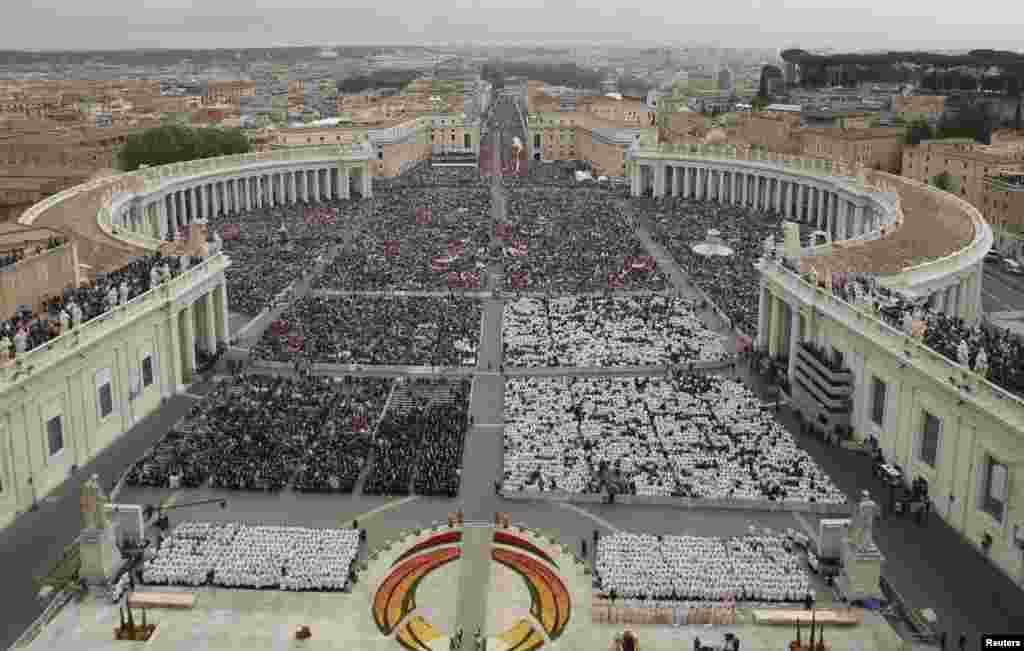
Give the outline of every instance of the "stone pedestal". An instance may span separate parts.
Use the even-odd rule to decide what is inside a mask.
[[[843,539],[841,547],[842,571],[836,580],[836,584],[844,598],[849,601],[868,599],[881,599],[880,575],[884,557],[873,542],[869,540],[861,545],[855,545],[848,536]]]
[[[110,523],[104,529],[83,529],[79,541],[81,565],[80,570],[80,577],[92,586],[107,585],[112,581],[124,562],[117,547],[117,523]]]

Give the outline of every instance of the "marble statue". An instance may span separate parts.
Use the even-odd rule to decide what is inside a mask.
[[[112,309],[117,306],[118,302],[118,296],[117,291],[115,287],[111,287],[108,292],[106,297],[107,305],[107,309]]]
[[[771,257],[774,252],[775,248],[775,243],[773,235],[769,234],[765,239],[763,243],[764,257]]]
[[[109,499],[103,490],[99,482],[98,474],[94,474],[83,484],[80,504],[84,529],[104,529],[109,525],[105,507],[109,503]]]
[[[161,283],[160,273],[155,265],[154,267],[151,268],[150,275],[150,289],[154,288]]]
[[[861,499],[854,511],[849,530],[849,536],[851,541],[858,550],[874,545],[873,536],[873,529],[874,521],[879,512],[879,507],[871,498],[868,491],[864,490],[861,494]]]
[[[960,365],[969,367],[969,348],[967,342],[962,339],[957,349],[957,358]]]
[[[71,318],[66,309],[62,309],[59,315],[59,319],[61,328],[61,334],[66,333],[69,329]]]
[[[0,361],[5,362],[11,360],[11,352],[13,345],[9,337],[5,336],[0,339]]]
[[[16,354],[20,355],[27,351],[28,335],[24,328],[19,328],[14,337],[14,345]]]
[[[809,273],[810,275],[810,281],[814,287],[818,287],[819,280],[818,275],[817,269],[812,266]]]
[[[978,353],[975,360],[975,372],[983,377],[987,376],[989,367],[987,351],[983,348],[981,348]]]
[[[189,267],[189,262],[190,258],[187,254],[183,254],[179,256],[179,269],[183,274]]]
[[[72,300],[69,305],[69,309],[72,319],[72,323],[73,327],[78,327],[82,322],[84,316],[81,308],[76,302]]]
[[[120,304],[124,305],[128,302],[130,295],[130,289],[127,281],[122,281],[122,282],[119,288],[119,294]]]
[[[168,281],[171,277],[171,270],[169,265],[166,261],[161,269],[161,274],[163,281]]]

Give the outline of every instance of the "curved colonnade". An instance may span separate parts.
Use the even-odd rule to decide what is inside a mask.
[[[811,269],[819,274],[858,273],[873,276],[880,285],[929,302],[932,309],[975,325],[981,318],[982,261],[994,242],[991,230],[976,208],[956,196],[906,178],[869,170],[855,178],[834,174],[829,162],[770,155],[739,156],[736,148],[716,146],[637,146],[631,152],[632,195],[682,196],[767,209],[829,233],[831,242],[760,260],[761,285],[757,346],[775,359],[788,358],[791,387],[798,347],[806,343],[830,356],[850,374],[850,399],[844,406],[855,438],[877,440],[887,461],[903,468],[903,482],[925,478],[936,512],[1015,582],[1024,582],[1024,554],[1018,541],[1024,537],[1024,401],[966,365],[961,365],[884,322],[869,306],[851,304],[813,280]],[[992,483],[994,474],[1002,474],[1006,481]]]
[[[214,353],[230,339],[225,270],[231,265],[228,256],[216,250],[198,264],[27,352],[0,368],[0,527],[57,487],[74,466],[81,467],[157,408],[165,398],[182,391],[195,377],[198,352]],[[365,145],[298,148],[190,161],[104,177],[67,189],[27,209],[18,222],[58,229],[71,235],[82,268],[95,274],[120,269],[135,258],[157,251],[170,235],[191,224],[204,225],[207,217],[236,214],[259,207],[372,195],[370,164],[374,151]],[[134,281],[144,289],[152,282],[148,273]]]

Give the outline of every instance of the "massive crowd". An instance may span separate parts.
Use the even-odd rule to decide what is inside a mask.
[[[182,522],[161,543],[154,557],[144,563],[142,577],[144,584],[197,586],[208,585],[224,587],[269,588],[299,591],[333,591],[346,589],[360,542],[358,529],[319,529],[279,526],[253,526],[237,523]]]
[[[709,299],[729,317],[734,327],[751,335],[757,331],[759,276],[753,264],[764,254],[763,243],[770,234],[778,242],[782,239],[781,216],[764,214],[743,206],[721,205],[680,198],[659,199],[637,198],[632,201],[637,214],[645,216],[653,227],[652,236],[667,249],[690,279],[708,295]],[[704,241],[710,229],[717,229],[725,245],[733,249],[732,256],[703,256],[693,251],[691,247]]]
[[[594,187],[580,187],[571,192],[555,187],[529,186],[509,192],[508,213],[511,228],[506,237],[505,270],[508,288],[566,294],[607,290],[613,288],[632,290],[661,290],[667,287],[667,277],[656,268],[632,268],[631,261],[649,257],[611,191]]]
[[[634,366],[689,363],[696,361],[716,361],[726,358],[725,338],[707,329],[696,315],[692,303],[686,299],[664,296],[614,295],[599,297],[564,297],[552,299],[525,298],[506,303],[503,320],[504,361],[511,366]]]
[[[188,417],[165,436],[126,473],[127,485],[199,487],[209,481],[215,488],[280,490],[293,480],[297,490],[350,493],[368,457],[371,436],[388,396],[388,381],[379,379],[283,378],[251,375],[225,380],[192,409]]]
[[[358,224],[362,214],[360,205],[355,200],[342,200],[308,207],[301,204],[253,210],[239,215],[213,217],[210,221],[210,230],[218,233],[222,239],[225,252],[231,257],[232,265],[226,273],[229,305],[232,311],[250,316],[258,315],[288,286],[305,275],[319,256],[327,254],[332,245],[346,241],[346,230]]]
[[[766,534],[726,538],[618,533],[601,537],[597,545],[596,568],[602,594],[619,598],[701,602],[745,601],[762,602],[800,602],[812,592],[810,579],[792,542],[783,536]]]
[[[555,490],[572,493],[622,492],[643,496],[669,496],[712,499],[750,499],[792,502],[845,503],[846,498],[747,387],[734,380],[697,374],[676,374],[670,381],[656,378],[511,378],[506,384],[503,488],[507,491],[534,491]]]
[[[156,254],[135,259],[120,269],[101,275],[76,287],[67,287],[60,296],[43,297],[41,312],[23,310],[0,323],[0,354],[5,348],[15,357],[45,344],[65,331],[99,316],[117,306],[122,305],[163,282],[181,273],[183,263],[189,266],[198,263],[199,259],[166,258]]]
[[[405,297],[385,296],[314,296],[301,298],[285,311],[280,320],[267,329],[253,351],[255,358],[288,363],[300,357],[318,363],[386,365],[462,366],[475,364],[482,308],[477,300],[450,296]]]
[[[468,395],[470,386],[468,381],[452,384],[422,380],[417,383],[399,385],[396,389],[386,418],[381,424],[375,443],[374,461],[362,491],[369,495],[408,495],[411,488],[416,494],[452,497],[458,496],[465,434],[468,426]]]
[[[1008,330],[983,322],[971,327],[962,319],[929,309],[920,299],[909,299],[880,285],[869,275],[837,275],[831,284],[834,295],[850,303],[860,302],[872,307],[883,320],[893,327],[906,332],[913,320],[921,320],[926,324],[922,343],[958,364],[965,360],[968,367],[985,375],[995,384],[1020,396],[1024,396],[1024,339]],[[819,278],[819,284],[825,282]]]

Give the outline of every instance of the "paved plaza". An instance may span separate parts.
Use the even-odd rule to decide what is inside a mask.
[[[228,507],[206,506],[171,513],[171,525],[181,521],[221,521],[328,528],[357,525],[367,531],[366,568],[351,593],[303,593],[199,587],[194,611],[150,611],[158,631],[147,647],[183,649],[399,649],[394,635],[383,635],[372,618],[373,597],[396,558],[429,533],[410,532],[446,522],[450,513],[461,509],[467,522],[492,522],[495,512],[503,512],[558,563],[558,573],[570,592],[573,612],[563,636],[544,647],[574,651],[605,649],[624,626],[591,622],[592,579],[575,560],[595,531],[723,537],[745,535],[751,525],[782,531],[791,528],[816,536],[819,516],[809,513],[710,510],[650,505],[573,504],[545,499],[507,500],[495,493],[495,482],[503,473],[503,422],[505,383],[502,365],[502,316],[505,304],[515,296],[472,293],[482,311],[476,367],[467,370],[472,376],[469,410],[472,420],[465,441],[459,498],[365,496],[361,491],[366,471],[351,495],[298,493],[288,488],[278,493],[228,491],[207,487],[188,489],[124,487],[115,501],[138,504],[174,504],[224,498]],[[936,609],[940,628],[953,638],[967,632],[973,646],[982,632],[1024,630],[1024,595],[936,517],[923,528],[898,519],[885,519],[875,527],[875,536],[888,561],[884,572],[915,607]],[[42,609],[33,599],[32,576],[42,573],[77,532],[79,483],[83,477],[97,471],[109,485],[196,402],[189,395],[175,397],[42,503],[0,534],[0,548],[9,570],[4,588],[19,596],[8,601],[3,642],[11,643]],[[531,593],[511,570],[494,562],[475,593],[468,593],[459,563],[449,563],[422,580],[415,599],[440,634],[428,648],[446,651],[458,618],[483,619],[490,650],[504,651],[511,646],[501,634],[529,614]],[[81,603],[71,603],[33,643],[32,649],[73,648],[84,651],[125,647],[110,636],[118,621],[117,607],[92,596]],[[767,628],[744,621],[733,627],[645,626],[637,628],[644,650],[691,649],[694,636],[716,644],[726,630],[736,632],[748,649],[782,649],[793,637],[789,627]],[[850,499],[868,487],[884,502],[864,456],[793,434]],[[835,649],[894,649],[899,644],[881,617],[864,612],[864,624],[850,629],[831,627],[825,635]],[[636,233],[680,296],[699,301],[702,297],[663,248],[657,245],[642,223]],[[665,373],[658,368],[516,369],[515,375],[589,374],[622,377]],[[728,336],[727,350],[735,354],[738,340],[712,308],[699,313],[707,328]],[[259,341],[261,333],[283,311],[279,308],[261,316],[239,343],[239,352]],[[761,397],[773,399],[770,389],[742,363],[720,371],[745,379]],[[492,181],[494,223],[508,219],[501,178]],[[488,268],[489,289],[501,288],[504,269],[498,263]],[[400,377],[405,370],[364,367],[358,374]],[[296,625],[309,625],[314,636],[300,645],[291,638]],[[818,603],[827,606],[835,601],[830,589],[817,582]],[[310,293],[311,276],[294,285],[294,300]],[[266,365],[258,371],[291,375],[288,365]],[[495,132],[503,160],[511,138]],[[316,374],[343,375],[351,371],[315,366]],[[188,392],[200,397],[209,387],[197,383]],[[474,630],[466,630],[463,649],[471,649]],[[236,333],[246,320],[233,314],[231,321]],[[796,433],[784,408],[778,418]],[[476,558],[474,567],[486,566],[487,558]],[[368,558],[367,551],[381,550],[376,560]]]

